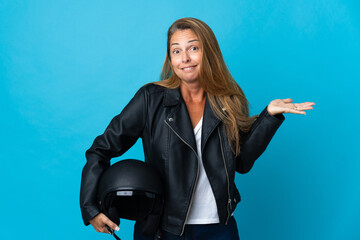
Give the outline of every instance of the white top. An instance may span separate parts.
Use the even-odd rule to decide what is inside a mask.
[[[219,218],[217,210],[217,207],[214,195],[207,176],[203,165],[201,149],[201,145],[202,125],[203,119],[202,117],[197,125],[194,129],[194,133],[196,142],[197,149],[197,153],[199,157],[198,162],[199,160],[199,174],[194,194],[193,199],[188,218],[185,224],[205,224],[220,223]]]

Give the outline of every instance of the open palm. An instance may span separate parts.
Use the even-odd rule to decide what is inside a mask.
[[[313,109],[314,102],[292,103],[294,101],[290,98],[286,98],[288,99],[276,99],[270,102],[270,103],[267,108],[267,111],[272,115],[274,115],[284,113],[288,113],[301,114],[306,115],[306,112],[303,110],[309,110]]]

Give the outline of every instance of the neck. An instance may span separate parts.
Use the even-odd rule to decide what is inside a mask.
[[[189,83],[181,82],[180,86],[180,90],[183,98],[185,102],[202,102],[205,98],[205,93],[203,89],[198,82]]]

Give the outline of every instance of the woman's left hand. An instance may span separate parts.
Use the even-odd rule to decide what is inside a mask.
[[[267,110],[269,114],[274,115],[284,113],[288,113],[301,114],[306,115],[306,112],[303,110],[309,110],[313,109],[314,102],[295,103],[291,103],[294,101],[290,98],[286,98],[288,99],[276,99],[270,102],[270,103],[267,108]]]

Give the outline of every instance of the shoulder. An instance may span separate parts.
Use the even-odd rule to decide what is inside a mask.
[[[150,97],[157,96],[161,96],[165,92],[167,88],[164,87],[153,83],[148,83],[140,88],[138,92],[146,95]]]
[[[149,83],[140,88],[136,95],[137,96],[141,96],[147,103],[151,102],[153,106],[158,106],[162,103],[163,106],[173,106],[178,104],[181,98],[179,88],[177,88],[173,89],[161,86],[155,83]]]

